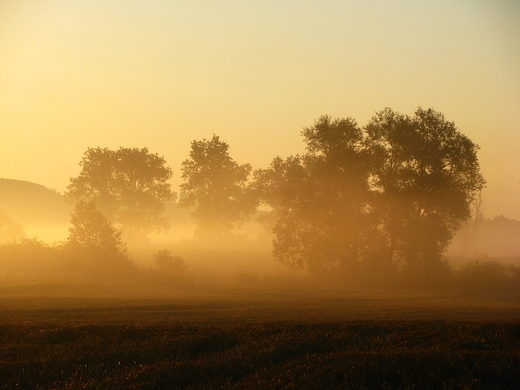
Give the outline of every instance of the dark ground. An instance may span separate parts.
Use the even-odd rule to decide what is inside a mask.
[[[313,389],[340,388],[369,389],[459,388],[476,389],[484,388],[513,389],[520,383],[520,302],[507,296],[485,297],[418,293],[330,290],[265,290],[257,289],[170,291],[166,290],[140,291],[127,287],[48,285],[0,289],[0,388],[135,389],[171,388],[198,389],[218,388]]]

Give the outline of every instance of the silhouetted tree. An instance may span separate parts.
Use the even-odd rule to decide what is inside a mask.
[[[268,169],[255,171],[255,186],[262,201],[271,207],[277,219],[274,229],[273,253],[275,258],[293,268],[304,268],[317,273],[327,270],[344,271],[352,273],[357,271],[360,259],[360,235],[369,228],[370,211],[368,207],[369,198],[368,185],[368,174],[370,166],[369,156],[363,149],[363,134],[354,120],[350,118],[333,120],[329,117],[323,116],[317,120],[314,126],[304,129],[302,133],[307,145],[307,153],[302,156],[293,156],[284,160],[279,157],[275,158]]]
[[[274,228],[273,253],[276,259],[294,268],[303,268],[317,273],[327,269],[352,274],[362,270],[382,276],[400,270],[408,271],[414,275],[433,275],[448,271],[443,255],[451,238],[462,222],[470,217],[470,205],[484,185],[477,158],[478,147],[458,131],[454,124],[445,120],[442,114],[419,108],[413,118],[386,109],[377,114],[363,130],[350,118],[333,120],[326,116],[319,118],[313,126],[302,131],[308,150],[303,156],[293,156],[286,159],[275,158],[268,169],[255,171],[254,187],[259,198],[271,208],[276,220]]]
[[[174,195],[168,182],[172,175],[172,170],[166,164],[164,158],[149,152],[147,148],[121,148],[116,151],[105,148],[88,148],[79,164],[82,168],[78,177],[72,178],[65,194],[66,199],[73,204],[82,201],[94,201],[101,212],[112,222],[122,229],[125,233],[130,235],[145,234],[151,231],[163,231],[169,228],[168,221],[162,214],[166,206],[166,202],[171,201]]]
[[[25,238],[25,232],[24,227],[4,212],[0,210],[0,243],[9,242],[19,239]]]
[[[69,229],[69,236],[67,242],[71,247],[93,250],[98,252],[106,256],[126,256],[126,246],[121,238],[121,234],[104,215],[103,213],[98,210],[94,201],[86,202],[81,201],[75,205],[74,211],[71,216],[71,226]]]
[[[98,282],[119,282],[133,280],[138,276],[139,271],[129,257],[127,252],[126,245],[121,238],[121,234],[97,207],[94,201],[85,202],[81,201],[76,205],[71,217],[71,224],[67,241],[62,245],[61,250],[71,277],[80,280],[90,280]]]
[[[183,182],[180,187],[183,195],[178,203],[182,207],[197,206],[192,214],[197,226],[195,234],[201,238],[216,237],[231,234],[233,229],[248,219],[249,215],[255,210],[256,202],[248,195],[247,182],[252,167],[248,164],[240,165],[229,156],[228,149],[228,144],[220,140],[218,136],[214,135],[211,140],[192,141],[189,156],[182,164],[182,176]]]
[[[381,195],[381,202],[376,206],[381,208],[383,217],[381,222],[389,236],[389,242],[391,261],[404,266],[406,270],[416,274],[430,275],[446,268],[442,258],[450,240],[462,222],[470,217],[470,204],[484,186],[485,182],[480,171],[477,155],[478,146],[460,132],[453,122],[446,121],[443,115],[431,109],[425,110],[419,108],[412,117],[397,113],[388,108],[376,114],[366,127],[367,147],[372,154],[375,162],[371,171],[373,190]]]

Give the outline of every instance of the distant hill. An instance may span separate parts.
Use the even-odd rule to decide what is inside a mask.
[[[68,224],[72,207],[65,202],[63,196],[58,192],[41,185],[30,182],[10,179],[0,178],[0,210],[2,210],[17,222],[23,225],[44,224],[42,225]]]

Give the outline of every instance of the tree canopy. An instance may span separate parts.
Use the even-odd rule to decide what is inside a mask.
[[[351,118],[335,119],[325,116],[318,119],[313,126],[304,129],[302,133],[307,146],[305,154],[285,158],[276,157],[269,168],[255,171],[255,187],[262,202],[270,206],[277,219],[274,229],[273,254],[280,261],[294,268],[303,268],[314,272],[331,271],[355,274],[362,270],[383,274],[399,270],[412,272],[416,275],[429,275],[443,268],[442,256],[450,240],[462,221],[469,217],[471,202],[484,185],[477,158],[478,147],[459,131],[453,123],[446,121],[441,113],[419,108],[412,118],[386,109],[380,112],[363,129]]]
[[[172,169],[166,165],[165,159],[157,154],[150,153],[147,148],[121,148],[114,150],[99,148],[88,148],[80,162],[81,172],[77,177],[72,178],[65,194],[70,203],[77,203],[81,201],[94,201],[101,212],[112,222],[129,234],[146,233],[153,231],[163,231],[168,229],[169,225],[167,220],[162,214],[168,201],[173,199],[174,194],[168,181],[172,176]]]
[[[367,139],[367,146],[374,155],[377,162],[373,167],[374,189],[382,194],[383,203],[381,206],[383,214],[382,222],[390,238],[393,261],[400,261],[409,269],[433,272],[435,267],[442,266],[439,261],[455,232],[459,229],[461,222],[469,218],[471,202],[485,185],[480,169],[477,156],[478,146],[459,131],[453,122],[446,121],[443,115],[431,109],[425,110],[419,108],[413,118],[387,109],[377,113],[366,127]]]
[[[302,133],[307,144],[307,153],[302,156],[289,157],[285,160],[277,157],[267,170],[256,170],[255,175],[256,185],[264,202],[271,206],[276,214],[277,220],[274,229],[273,253],[277,259],[293,268],[307,268],[315,272],[331,268],[352,268],[357,266],[357,241],[358,231],[363,228],[362,206],[366,203],[368,173],[362,147],[362,134],[355,121],[349,118],[333,120],[329,117],[323,116],[313,126],[305,129]]]
[[[196,206],[192,214],[197,225],[196,236],[203,237],[229,235],[235,227],[246,221],[250,213],[254,211],[256,204],[248,195],[247,180],[252,168],[249,164],[240,165],[229,156],[229,145],[221,140],[215,134],[210,140],[192,141],[189,156],[182,164],[182,177],[180,206],[185,207]]]

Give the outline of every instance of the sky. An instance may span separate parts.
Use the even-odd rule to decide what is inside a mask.
[[[140,1],[124,0],[46,1],[2,0],[0,4],[0,177],[35,182],[62,192],[80,169],[78,164],[87,147],[146,147],[164,157],[173,170],[172,189],[179,191],[181,162],[188,157],[191,141],[218,135],[230,145],[230,155],[240,163],[250,163],[255,168],[266,168],[275,156],[285,157],[305,151],[301,131],[322,115],[354,118],[364,126],[375,113],[387,107],[411,116],[419,106],[441,112],[480,147],[479,160],[488,185],[483,195],[483,212],[488,219],[500,214],[520,220],[520,0],[361,1],[255,1]]]

